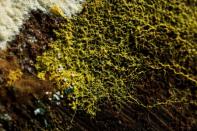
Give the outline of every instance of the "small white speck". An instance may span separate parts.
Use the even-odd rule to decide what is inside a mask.
[[[61,103],[60,102],[56,102],[56,105],[60,105]]]
[[[66,82],[67,82],[67,78],[63,78],[63,81]]]
[[[59,97],[60,95],[60,91],[57,91],[56,93]]]
[[[53,99],[59,101],[60,99],[60,97],[58,95],[54,94],[53,95]]]
[[[59,65],[59,68],[57,70],[58,72],[62,72],[64,69],[65,68],[61,65]]]

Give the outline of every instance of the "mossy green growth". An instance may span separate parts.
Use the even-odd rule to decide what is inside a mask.
[[[86,111],[91,115],[95,115],[96,111],[99,110],[97,101],[105,99],[110,100],[116,101],[114,103],[120,104],[120,102],[128,97],[134,82],[138,76],[137,70],[140,65],[139,59],[134,55],[127,55],[130,53],[123,45],[119,46],[115,44],[102,41],[103,40],[94,40],[100,43],[94,43],[93,39],[88,37],[86,33],[79,33],[79,27],[76,27],[72,21],[67,19],[65,23],[63,24],[61,29],[55,31],[57,38],[57,40],[50,44],[50,49],[46,51],[43,55],[38,57],[37,60],[38,61],[36,66],[39,72],[38,77],[45,79],[46,74],[50,77],[47,79],[54,81],[57,87],[61,90],[63,90],[70,87],[74,87],[74,92],[68,95],[68,98],[73,101],[70,104],[73,109],[82,109]],[[78,35],[84,35],[81,39]],[[87,41],[92,40],[91,43]]]
[[[54,81],[57,87],[63,90],[73,85],[75,91],[67,96],[72,100],[71,107],[74,109],[82,109],[93,115],[99,108],[98,102],[105,100],[111,101],[118,105],[123,101],[131,98],[132,90],[136,83],[146,71],[155,71],[160,69],[166,72],[171,69],[175,75],[179,75],[184,78],[196,83],[196,78],[195,73],[197,70],[196,66],[197,46],[197,13],[196,0],[192,4],[186,0],[177,1],[175,0],[120,0],[88,0],[81,14],[70,19],[65,19],[65,22],[61,24],[60,28],[54,31],[56,35],[57,39],[50,44],[50,49],[46,50],[43,55],[38,57],[36,66],[38,71],[38,76],[43,79],[48,79]]]

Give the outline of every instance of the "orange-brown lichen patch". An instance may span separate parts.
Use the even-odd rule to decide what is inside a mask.
[[[39,97],[39,96],[43,96],[44,92],[51,89],[51,87],[50,82],[43,81],[38,79],[35,77],[23,72],[22,71],[19,64],[18,65],[17,60],[14,56],[12,57],[11,57],[4,52],[0,52],[1,56],[0,57],[0,87],[1,89],[0,94],[0,98],[4,97],[5,99],[9,99],[10,95],[8,92],[13,92],[13,95],[18,98],[31,95],[35,95]]]

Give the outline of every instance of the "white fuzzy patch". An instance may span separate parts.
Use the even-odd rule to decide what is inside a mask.
[[[49,12],[49,10],[52,6],[56,5],[64,12],[65,16],[70,17],[75,14],[81,11],[82,7],[82,2],[85,0],[0,0],[0,49],[6,49],[6,46],[7,42],[13,40],[14,36],[19,33],[19,30],[23,23],[25,19],[27,19],[29,15],[28,15],[31,10],[35,10],[39,9],[43,11],[44,12]]]

